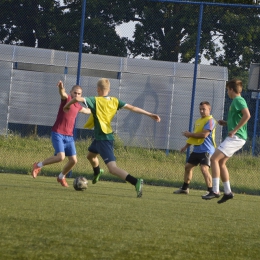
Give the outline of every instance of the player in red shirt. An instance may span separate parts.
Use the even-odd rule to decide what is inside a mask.
[[[62,81],[59,81],[57,85],[61,97],[61,101],[59,109],[56,120],[52,128],[51,137],[53,146],[55,151],[54,155],[48,158],[43,161],[33,164],[32,175],[35,179],[40,172],[42,167],[47,165],[56,163],[60,162],[64,160],[67,155],[68,161],[59,175],[57,180],[63,187],[68,187],[66,176],[77,162],[76,150],[73,135],[74,128],[76,119],[78,112],[86,114],[90,114],[91,112],[89,108],[82,107],[79,103],[75,103],[71,108],[69,112],[65,113],[63,110],[64,105],[68,102],[75,97],[80,97],[82,94],[82,88],[78,85],[74,85],[71,90],[69,96],[66,92]]]

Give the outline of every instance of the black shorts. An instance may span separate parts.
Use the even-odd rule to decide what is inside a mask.
[[[116,159],[114,155],[114,150],[113,145],[114,141],[112,140],[96,140],[94,139],[90,146],[89,145],[88,151],[96,154],[100,154],[100,155],[105,163],[106,164],[112,161],[116,161]]]
[[[210,159],[211,155],[210,154],[206,152],[207,153],[198,153],[192,152],[189,157],[188,161],[187,162],[193,165],[197,166],[198,164],[202,165],[206,165],[210,167]]]

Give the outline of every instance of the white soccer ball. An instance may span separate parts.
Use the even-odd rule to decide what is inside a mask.
[[[76,178],[75,177],[73,184],[74,189],[77,191],[83,191],[87,189],[88,187],[88,180],[84,177],[80,176]]]

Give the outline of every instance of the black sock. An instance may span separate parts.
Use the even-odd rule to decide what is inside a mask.
[[[125,180],[135,186],[137,182],[137,179],[129,174],[127,175]]]
[[[100,171],[100,167],[98,165],[97,167],[93,167],[94,173],[94,175],[98,175]]]
[[[189,189],[189,184],[184,182],[182,188],[182,190],[187,190],[188,187]]]
[[[213,190],[213,188],[212,187],[208,187],[207,191],[208,189],[208,192],[212,192]]]

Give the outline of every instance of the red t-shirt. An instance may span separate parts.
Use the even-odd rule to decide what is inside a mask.
[[[61,134],[71,136],[73,136],[73,132],[76,118],[78,113],[82,108],[82,106],[78,103],[72,104],[69,110],[66,114],[63,110],[63,108],[67,102],[68,102],[72,99],[70,95],[69,94],[67,100],[61,100],[61,102],[57,116],[56,120],[52,128],[52,131]]]

